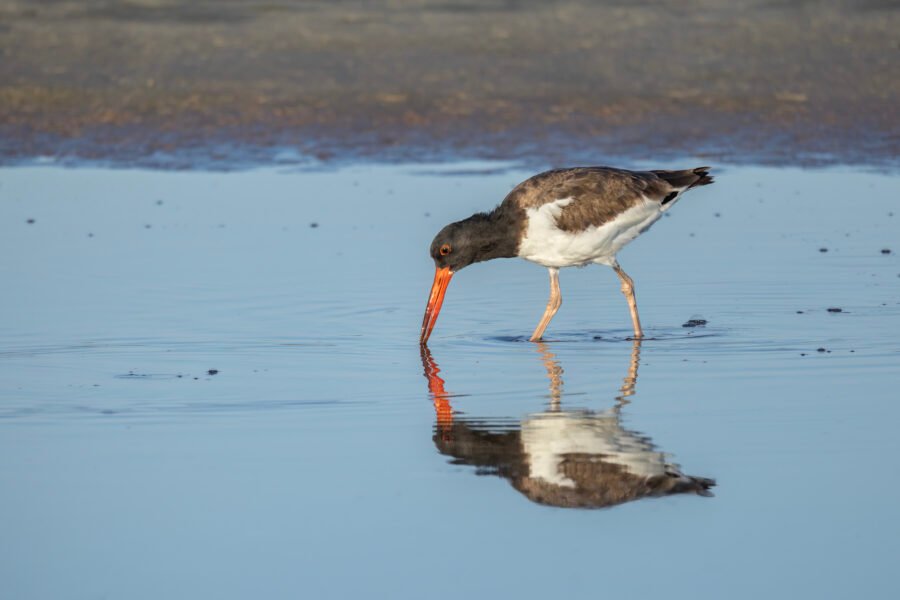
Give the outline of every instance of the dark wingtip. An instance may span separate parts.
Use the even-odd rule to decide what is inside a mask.
[[[712,167],[704,166],[691,169],[671,171],[672,170],[656,170],[651,172],[665,181],[674,188],[681,191],[698,186],[707,185],[713,183],[713,177],[708,173]]]
[[[714,180],[713,176],[709,175],[708,171],[712,168],[708,166],[694,168],[692,172],[700,178],[689,186],[690,188],[705,185],[712,184]]]

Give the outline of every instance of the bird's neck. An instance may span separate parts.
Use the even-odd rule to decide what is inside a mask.
[[[478,213],[460,222],[465,229],[470,242],[477,248],[477,262],[499,258],[508,258],[517,256],[521,230],[521,220],[514,215],[499,207],[488,213]]]

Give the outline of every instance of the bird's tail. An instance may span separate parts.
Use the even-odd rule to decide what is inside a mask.
[[[694,169],[682,170],[656,170],[652,172],[678,190],[686,190],[694,187],[711,184],[714,180],[709,173],[710,167],[699,167]]]

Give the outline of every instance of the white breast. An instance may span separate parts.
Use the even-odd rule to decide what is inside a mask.
[[[639,203],[620,214],[611,221],[599,226],[590,226],[579,232],[562,231],[557,224],[557,219],[563,208],[572,202],[573,198],[565,198],[527,210],[527,228],[519,247],[518,255],[527,260],[548,267],[582,266],[592,262],[609,265],[615,264],[615,257],[618,251],[660,218],[665,209],[659,203],[645,198]]]

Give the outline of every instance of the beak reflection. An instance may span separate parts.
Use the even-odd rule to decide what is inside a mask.
[[[454,414],[439,367],[426,346],[421,347],[424,372],[436,413],[433,441],[440,453],[452,457],[453,463],[475,466],[478,474],[491,474],[508,480],[515,489],[536,503],[568,508],[605,508],[644,498],[686,493],[709,497],[716,480],[684,474],[666,453],[659,451],[647,435],[625,428],[622,423],[622,411],[636,391],[641,342],[634,340],[628,368],[613,406],[604,411],[562,409],[563,369],[555,356],[543,342],[537,345],[549,381],[550,401],[546,411],[526,416],[516,426],[499,428],[496,419],[487,420]]]

